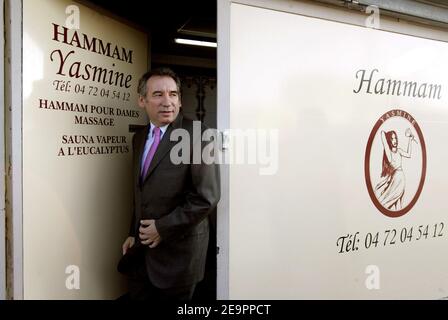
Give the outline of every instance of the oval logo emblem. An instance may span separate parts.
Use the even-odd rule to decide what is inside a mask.
[[[378,119],[371,132],[367,143],[365,155],[365,179],[369,195],[376,208],[387,217],[399,217],[409,212],[416,203],[422,191],[426,174],[426,147],[422,132],[415,118],[405,111],[396,109],[387,112]]]

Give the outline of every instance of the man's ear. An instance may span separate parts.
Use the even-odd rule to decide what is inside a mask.
[[[145,109],[145,97],[144,97],[140,95],[138,97],[138,104],[140,108]]]

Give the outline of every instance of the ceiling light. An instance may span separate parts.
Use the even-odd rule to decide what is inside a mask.
[[[217,47],[217,43],[216,42],[202,41],[188,39],[176,38],[174,39],[176,43],[190,45],[200,46],[211,47]]]

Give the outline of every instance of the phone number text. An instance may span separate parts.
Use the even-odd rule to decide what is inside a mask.
[[[400,229],[388,229],[383,231],[373,232],[369,232],[363,235],[359,232],[354,232],[356,233],[342,235],[337,238],[336,245],[339,253],[343,254],[344,253],[355,252],[361,249],[370,249],[380,247],[392,246],[402,244],[435,238],[444,237],[444,222],[439,223],[431,224],[407,227],[404,227]]]

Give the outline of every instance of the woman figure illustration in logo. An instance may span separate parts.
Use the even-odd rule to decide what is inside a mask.
[[[375,191],[378,200],[384,208],[391,210],[400,210],[402,207],[402,200],[405,190],[405,177],[402,168],[402,157],[410,158],[412,147],[411,140],[417,143],[409,128],[405,131],[405,136],[409,138],[406,152],[402,149],[398,147],[398,138],[396,132],[392,130],[387,132],[381,131],[381,138],[384,152],[383,153],[381,180],[376,186]]]

